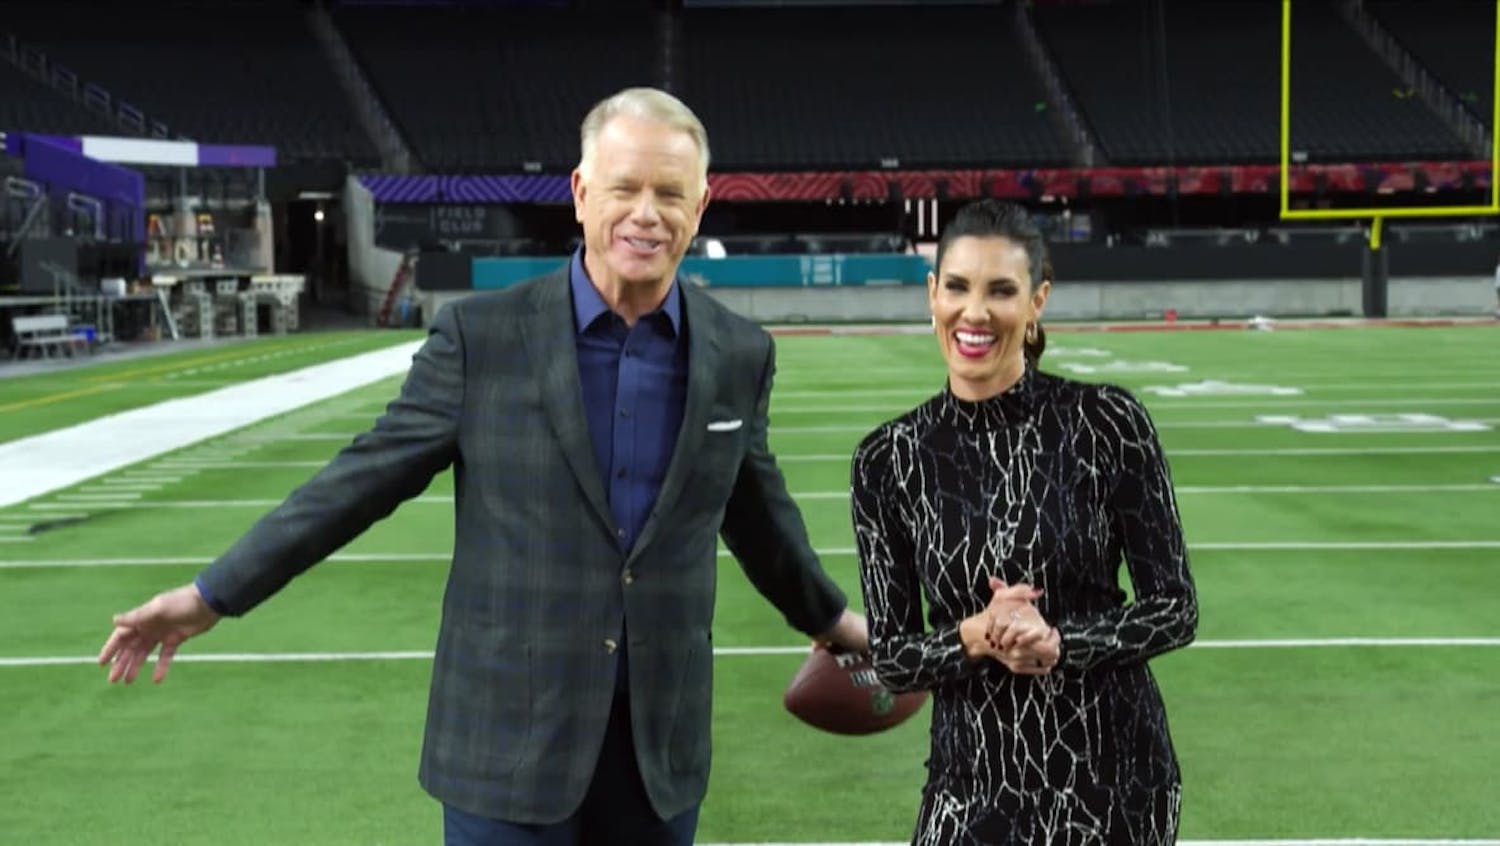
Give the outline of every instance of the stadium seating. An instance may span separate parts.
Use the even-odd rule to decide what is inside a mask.
[[[300,4],[286,0],[227,0],[209,5],[178,2],[139,3],[7,1],[3,27],[34,48],[166,124],[174,134],[205,142],[271,144],[284,159],[336,158],[378,164],[376,153],[358,126],[329,64],[313,35]]]
[[[1066,165],[1070,155],[1045,114],[1046,95],[1020,50],[1010,8],[958,7],[920,9],[868,7],[857,9],[691,9],[683,12],[683,89],[715,140],[715,159],[724,169],[876,168],[886,164],[902,168]]]
[[[427,170],[443,172],[565,171],[577,161],[577,121],[595,100],[626,85],[671,83],[709,127],[717,170],[898,169],[1069,166],[1072,157],[1021,44],[1012,4],[679,9],[674,31],[662,15],[593,5],[587,14],[515,4],[382,6],[332,4],[331,14],[375,90]],[[11,0],[0,28],[187,137],[207,141],[275,144],[285,159],[336,158],[372,168],[379,163],[297,0],[173,0],[129,4],[90,0]],[[1278,155],[1279,3],[1230,0],[1096,0],[1033,4],[1036,27],[1109,165],[1276,162]],[[1468,158],[1469,150],[1340,17],[1332,2],[1295,3],[1292,142],[1308,161]],[[1484,121],[1489,121],[1492,8],[1467,0],[1368,0],[1368,8],[1412,54]],[[0,63],[0,126],[59,132],[121,132],[106,119]]]
[[[0,129],[19,130],[62,135],[89,134],[122,134],[121,130],[106,116],[88,109],[81,104],[67,98],[46,84],[26,74],[8,62],[0,61],[0,91],[4,91],[4,96],[0,96]]]
[[[1492,122],[1495,9],[1493,5],[1465,0],[1374,0],[1365,6],[1407,50],[1476,117],[1488,126]]]
[[[578,121],[595,101],[627,85],[656,85],[656,32],[649,16],[594,14],[579,16],[546,9],[426,8],[342,8],[335,11],[335,21],[421,160],[433,171],[521,171],[529,162],[549,171],[569,170],[578,160]]]
[[[1266,162],[1278,160],[1280,3],[1155,3],[1142,0],[1121,0],[1111,3],[1037,7],[1034,18],[1112,163],[1130,165],[1167,163]],[[1291,127],[1293,149],[1305,151],[1308,161],[1465,157],[1464,146],[1419,99],[1406,95],[1401,81],[1327,3],[1295,3]]]

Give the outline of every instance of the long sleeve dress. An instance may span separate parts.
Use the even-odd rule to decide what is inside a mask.
[[[971,403],[946,390],[868,435],[856,450],[852,470],[852,508],[875,671],[892,690],[930,689],[933,699],[929,768],[913,844],[1163,844],[1175,842],[1181,795],[1180,775],[1161,697],[1146,660],[1190,642],[1196,633],[1197,605],[1169,472],[1150,418],[1137,399],[1120,387],[1085,384],[1028,368],[1019,382],[997,397]],[[1015,676],[996,660],[967,660],[957,631],[961,621],[987,607],[991,574],[1010,584],[1028,582],[1044,590],[1037,609],[1061,632],[1061,662],[1045,676]],[[1121,560],[1127,565],[1134,600],[1119,586]]]

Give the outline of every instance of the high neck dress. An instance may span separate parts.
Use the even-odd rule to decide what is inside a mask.
[[[852,511],[875,670],[892,690],[929,689],[934,693],[928,771],[913,844],[1165,844],[1175,842],[1182,784],[1161,695],[1146,661],[1190,642],[1196,633],[1197,603],[1169,472],[1152,421],[1138,400],[1121,387],[1083,383],[1046,374],[1028,365],[1020,381],[999,395],[978,402],[960,399],[948,389],[869,434],[855,452],[852,470]],[[991,574],[1010,584],[1026,582],[1045,590],[1036,607],[1062,634],[1061,661],[1047,676],[1018,676],[993,659],[968,660],[957,633],[960,621],[986,609]],[[1127,567],[1132,598],[1122,588],[1120,565]]]

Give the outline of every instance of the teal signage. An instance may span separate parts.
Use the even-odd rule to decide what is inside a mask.
[[[685,276],[710,287],[820,287],[924,284],[931,265],[922,256],[901,254],[812,254],[793,255],[733,256],[715,259],[694,256],[683,260],[680,272]],[[567,261],[567,257],[541,258],[477,258],[472,261],[472,287],[477,290],[503,288],[559,268]]]

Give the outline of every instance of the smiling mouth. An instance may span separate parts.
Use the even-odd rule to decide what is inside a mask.
[[[956,342],[956,348],[960,355],[969,358],[979,358],[989,353],[996,343],[996,336],[992,333],[967,330],[957,330],[953,336]]]
[[[625,244],[633,251],[642,254],[657,254],[664,246],[666,242],[658,240],[628,237],[621,237],[619,240]]]

